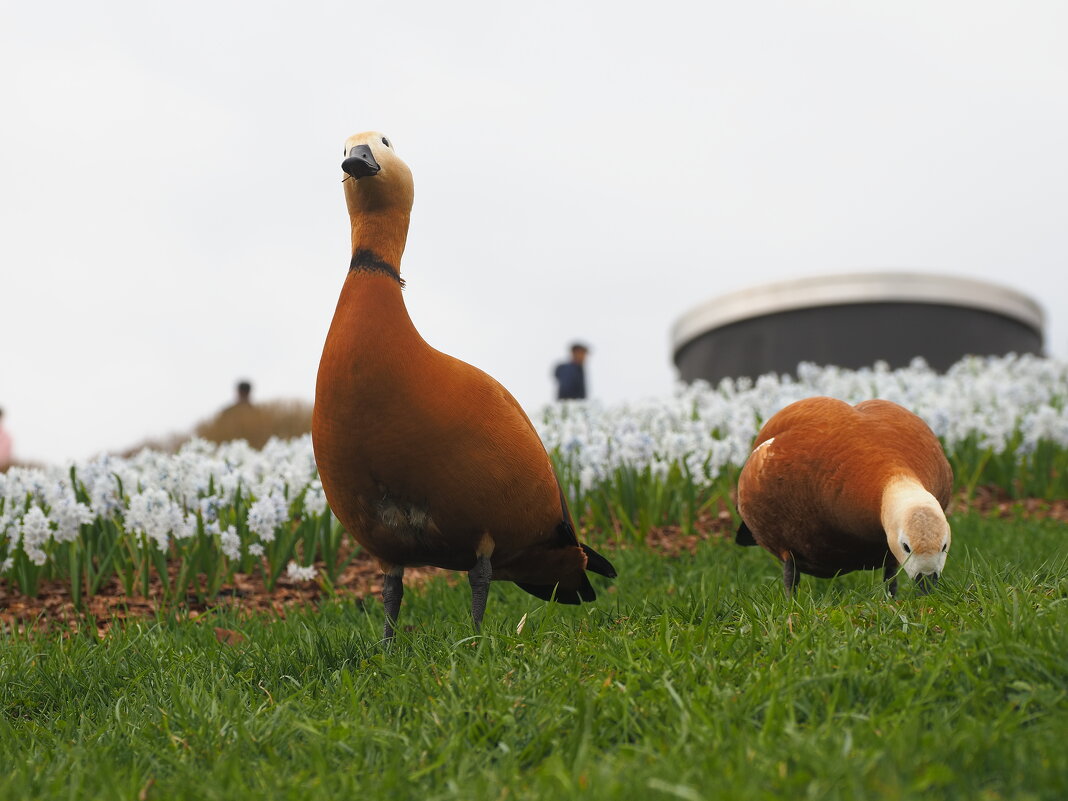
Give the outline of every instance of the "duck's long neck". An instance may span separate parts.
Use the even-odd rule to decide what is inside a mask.
[[[388,213],[366,212],[352,217],[351,232],[352,252],[354,256],[363,252],[371,253],[380,261],[390,265],[399,276],[400,263],[406,242],[410,216],[410,212],[400,212],[392,208]]]
[[[402,294],[403,282],[399,274],[400,259],[405,245],[409,215],[392,210],[389,214],[364,213],[353,216],[352,227],[353,252],[348,275],[342,289],[330,336],[363,338],[371,335],[378,341],[395,345],[418,337],[407,311]]]
[[[887,545],[901,564],[910,558],[914,569],[920,569],[932,557],[938,556],[944,561],[943,548],[948,541],[949,528],[944,511],[938,500],[913,476],[892,478],[884,489],[881,506],[881,521],[887,537]]]
[[[919,508],[929,508],[941,515],[941,506],[935,497],[913,476],[899,476],[890,480],[885,486],[882,497],[880,518],[884,528],[888,533],[900,529],[911,512]]]

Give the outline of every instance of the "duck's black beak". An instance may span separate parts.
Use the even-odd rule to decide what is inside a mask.
[[[921,574],[916,577],[915,581],[921,593],[925,595],[929,593],[934,588],[937,583],[940,575],[936,572],[929,574]]]
[[[343,171],[355,179],[373,176],[377,174],[381,169],[374,157],[368,145],[358,145],[351,148],[347,157],[342,164]]]

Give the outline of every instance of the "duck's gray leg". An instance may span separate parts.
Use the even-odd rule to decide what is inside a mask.
[[[787,552],[784,559],[783,580],[787,597],[791,599],[794,595],[800,579],[800,573],[797,569],[792,553]]]
[[[386,573],[383,577],[382,595],[385,609],[384,640],[388,642],[394,637],[394,630],[399,614],[403,593],[403,568],[399,568],[397,572]]]
[[[475,565],[469,572],[469,580],[472,591],[472,615],[475,631],[479,633],[487,601],[489,585],[492,577],[492,569],[489,556],[483,555],[478,557]]]

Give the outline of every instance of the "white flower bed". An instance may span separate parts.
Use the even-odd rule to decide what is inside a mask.
[[[664,474],[673,463],[682,463],[696,480],[714,481],[727,465],[741,466],[747,457],[750,445],[762,422],[791,402],[815,395],[827,395],[853,403],[878,397],[899,403],[924,418],[951,451],[970,437],[978,437],[980,447],[1002,454],[1016,431],[1023,437],[1016,447],[1021,455],[1031,452],[1042,439],[1068,449],[1068,363],[1029,356],[984,359],[970,358],[957,363],[944,375],[939,375],[918,358],[907,368],[892,371],[884,364],[856,371],[800,364],[797,378],[766,375],[756,380],[725,380],[715,387],[701,382],[677,387],[673,397],[608,407],[596,402],[567,402],[546,408],[538,426],[543,439],[579,477],[582,490],[587,492],[619,467],[650,467]]]
[[[1012,444],[1021,459],[1043,441],[1068,450],[1068,364],[1051,359],[1011,357],[963,360],[942,376],[918,360],[905,369],[891,371],[884,365],[856,371],[800,365],[798,379],[764,376],[755,381],[725,381],[715,388],[703,383],[679,386],[671,397],[609,407],[598,403],[567,402],[546,407],[537,429],[550,450],[555,449],[583,491],[590,490],[620,467],[649,469],[664,476],[673,464],[682,465],[696,483],[712,483],[728,465],[741,466],[761,422],[790,402],[813,395],[830,395],[853,403],[876,396],[898,402],[922,416],[952,451],[967,439],[998,455]],[[12,469],[0,478],[0,574],[10,570],[17,551],[38,567],[47,561],[51,544],[76,541],[83,526],[112,521],[141,547],[167,548],[200,533],[219,537],[220,549],[233,561],[242,553],[261,555],[289,521],[295,500],[302,498],[301,515],[317,519],[326,512],[309,436],[288,441],[272,441],[260,452],[240,442],[217,446],[195,440],[173,455],[147,451],[127,459],[107,455],[75,464],[38,469]],[[240,524],[247,533],[242,541],[232,525],[220,526],[220,510],[231,509],[239,497],[245,499]],[[287,574],[294,580],[305,580],[315,573],[296,564]],[[72,466],[85,494],[77,495],[70,479]]]
[[[26,538],[27,548],[39,549],[44,527],[51,527],[53,540],[68,541],[77,538],[79,525],[112,518],[121,519],[127,532],[143,534],[164,551],[172,538],[185,539],[195,534],[199,517],[208,533],[220,533],[217,524],[219,509],[232,506],[240,487],[244,495],[255,497],[247,516],[248,529],[266,543],[274,539],[277,528],[289,520],[289,504],[303,491],[305,511],[316,516],[326,508],[315,465],[309,436],[286,441],[273,440],[260,452],[239,441],[217,446],[199,439],[189,442],[175,455],[146,450],[128,459],[106,455],[87,461],[39,469],[14,468],[0,475],[0,537]],[[89,498],[89,504],[77,501],[70,476],[72,467]]]

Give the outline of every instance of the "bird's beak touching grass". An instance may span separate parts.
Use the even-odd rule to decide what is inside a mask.
[[[925,595],[932,591],[939,580],[939,572],[935,572],[927,574],[920,574],[915,577],[915,581],[919,589],[920,593]]]

